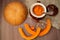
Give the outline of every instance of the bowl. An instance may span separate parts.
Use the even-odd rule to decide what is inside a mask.
[[[47,11],[45,6],[41,3],[36,3],[32,4],[32,6],[30,8],[30,12],[33,17],[40,18],[44,17],[46,15],[46,11]],[[44,13],[42,15],[38,16],[34,14],[33,9],[36,5],[39,5],[43,7],[44,11]]]

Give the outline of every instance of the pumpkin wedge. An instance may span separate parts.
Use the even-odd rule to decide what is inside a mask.
[[[47,21],[46,28],[42,31],[40,32],[39,36],[44,36],[45,35],[50,31],[51,27],[51,22],[49,18],[45,21]]]
[[[30,24],[24,24],[24,26],[28,33],[33,34],[37,33],[31,30],[34,28],[31,29],[29,25]],[[37,28],[37,30],[38,30],[38,29]]]
[[[49,18],[47,18],[46,23],[47,21],[46,28],[44,30],[40,32],[39,36],[43,36],[49,32],[51,28],[51,22]],[[27,32],[31,34],[35,34],[36,32],[32,30],[31,31],[32,27],[31,26],[31,30],[28,24],[26,24],[24,25],[26,30],[27,30]]]
[[[31,26],[31,30],[35,31],[34,30],[34,26]]]
[[[24,33],[22,28],[18,28],[18,30],[21,36],[27,40],[30,40],[36,38],[39,34],[41,29],[39,27],[36,29],[39,29],[35,31],[37,32],[35,33],[30,36],[26,36],[25,33]]]

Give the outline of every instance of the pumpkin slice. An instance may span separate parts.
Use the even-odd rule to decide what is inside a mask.
[[[47,20],[46,28],[42,31],[40,32],[39,36],[44,36],[45,35],[50,31],[51,27],[51,22],[49,18]]]
[[[28,33],[33,34],[37,33],[33,31],[32,31],[28,24],[24,24],[24,26]],[[33,29],[33,28],[32,27],[32,29]],[[38,29],[37,28],[37,30],[38,30]]]
[[[51,28],[51,22],[49,18],[47,18],[46,22],[47,20],[46,28],[42,31],[40,32],[39,36],[43,36],[49,32]],[[28,33],[33,34],[37,33],[36,32],[32,30],[31,31],[32,27],[30,30],[30,28],[28,24],[23,25],[25,26],[25,28],[28,32]]]
[[[21,36],[27,40],[30,40],[36,38],[39,34],[41,29],[39,27],[36,29],[39,29],[35,31],[37,32],[35,33],[30,36],[26,36],[22,29],[23,28],[18,28],[18,30]]]
[[[31,26],[31,30],[35,31],[34,30],[34,26]]]

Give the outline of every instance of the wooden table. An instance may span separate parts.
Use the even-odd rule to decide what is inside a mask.
[[[17,30],[19,27],[22,27],[26,33],[26,30],[25,30],[23,25],[24,23],[27,23],[31,25],[35,25],[37,23],[31,18],[31,16],[28,16],[27,18],[23,24],[19,25],[15,27],[15,26],[13,26],[7,23],[4,19],[4,17],[3,17],[3,10],[6,4],[12,1],[15,1],[15,0],[3,0],[3,2],[2,2],[2,7],[0,7],[0,8],[2,8],[2,9],[0,9],[0,10],[2,10],[2,11],[0,12],[0,14],[2,14],[0,15],[2,17],[0,19],[1,21],[0,23],[1,23],[1,26],[0,27],[1,27],[1,32],[0,32],[1,33],[1,40],[25,40],[19,35],[18,30]],[[55,4],[59,8],[59,12],[57,16],[54,17],[46,16],[46,17],[50,17],[52,21],[52,25],[57,28],[57,29],[53,28],[52,29],[54,32],[51,32],[55,34],[54,32],[58,29],[60,29],[59,25],[60,26],[60,18],[59,18],[60,17],[60,0],[40,0],[42,4],[43,3],[46,6],[50,4]],[[35,3],[37,0],[16,0],[16,1],[20,1],[26,4],[27,8],[29,9],[32,4]],[[48,35],[42,38],[42,39],[39,39],[39,37],[33,40],[44,40],[44,39],[46,37],[46,38],[49,38]],[[51,40],[57,40],[57,39],[51,39]],[[30,21],[28,22],[28,20]],[[47,40],[47,39],[45,39],[45,40]],[[52,35],[50,36],[51,37]],[[2,15],[2,16],[1,15]],[[48,39],[49,40],[49,39]]]

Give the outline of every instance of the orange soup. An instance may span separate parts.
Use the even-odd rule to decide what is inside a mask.
[[[42,6],[38,5],[36,5],[33,9],[34,14],[38,16],[41,16],[44,12],[44,8]]]

